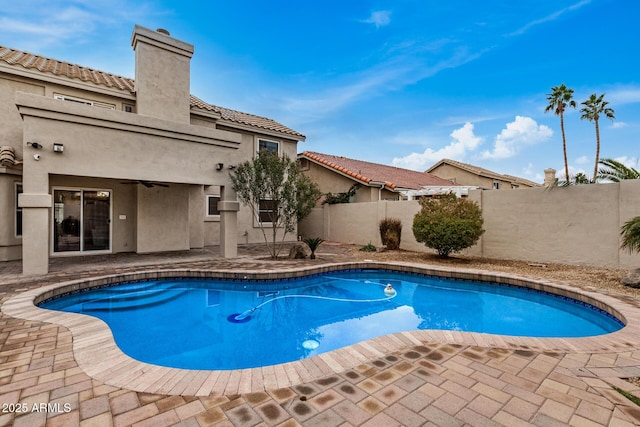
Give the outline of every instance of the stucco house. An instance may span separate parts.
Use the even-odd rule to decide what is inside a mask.
[[[476,186],[482,189],[507,189],[528,188],[541,187],[542,185],[526,179],[504,174],[500,174],[490,170],[469,164],[449,159],[442,159],[425,171],[444,179],[450,180],[458,184],[468,186]]]
[[[353,202],[369,202],[381,200],[402,200],[407,198],[406,192],[431,189],[436,193],[456,191],[461,186],[431,174],[375,163],[309,151],[297,154],[303,173],[317,183],[322,193],[346,193],[353,185],[358,184],[357,189],[352,199]]]
[[[306,139],[303,135],[273,120],[212,105],[190,94],[190,63],[195,47],[173,37],[165,30],[152,30],[135,25],[131,41],[135,56],[135,80],[6,47],[0,47],[0,215],[0,261],[22,259],[24,274],[47,273],[49,257],[127,252],[146,253],[150,252],[184,250],[219,244],[223,257],[236,257],[237,244],[263,241],[256,219],[260,214],[239,205],[230,187],[229,172],[237,163],[250,159],[260,149],[273,150],[293,158],[297,152],[297,143]]]

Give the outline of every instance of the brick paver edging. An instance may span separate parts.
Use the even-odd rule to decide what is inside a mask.
[[[88,375],[106,384],[141,392],[171,395],[230,395],[256,392],[298,385],[344,371],[394,352],[427,343],[456,344],[499,348],[581,353],[618,352],[640,348],[640,309],[629,301],[549,281],[481,270],[455,269],[406,263],[362,262],[348,262],[301,268],[284,269],[276,272],[240,270],[160,270],[104,276],[55,284],[31,290],[12,297],[3,304],[2,311],[12,317],[61,325],[69,329],[73,336],[73,352],[79,366]],[[229,371],[175,369],[142,363],[124,354],[115,343],[107,325],[99,319],[84,315],[39,309],[35,304],[57,295],[100,286],[106,286],[129,281],[164,278],[217,278],[246,280],[291,278],[345,269],[383,269],[527,287],[568,297],[590,304],[620,319],[626,326],[616,332],[602,336],[581,338],[530,338],[455,331],[421,330],[402,332],[380,337],[305,359],[273,366]]]

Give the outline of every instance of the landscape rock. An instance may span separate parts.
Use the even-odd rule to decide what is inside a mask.
[[[289,252],[289,258],[292,259],[304,259],[310,256],[311,252],[309,248],[306,244],[302,243],[295,243],[291,248]]]
[[[622,279],[622,283],[623,285],[635,288],[640,288],[640,268],[632,271],[626,276]]]

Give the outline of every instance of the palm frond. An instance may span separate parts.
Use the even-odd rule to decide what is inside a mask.
[[[598,170],[597,179],[599,181],[604,181],[619,182],[628,179],[640,179],[640,171],[626,165],[614,159],[608,158],[604,158],[599,161],[599,163],[602,167]]]
[[[640,215],[626,222],[621,228],[621,234],[622,238],[621,249],[627,249],[630,253],[635,252],[640,252]]]

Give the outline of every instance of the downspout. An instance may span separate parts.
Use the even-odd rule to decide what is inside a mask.
[[[381,195],[381,193],[385,186],[385,183],[383,182],[375,182],[373,181],[369,183],[373,186],[374,185],[380,185],[380,187],[378,189],[378,201],[380,201],[382,200]]]

